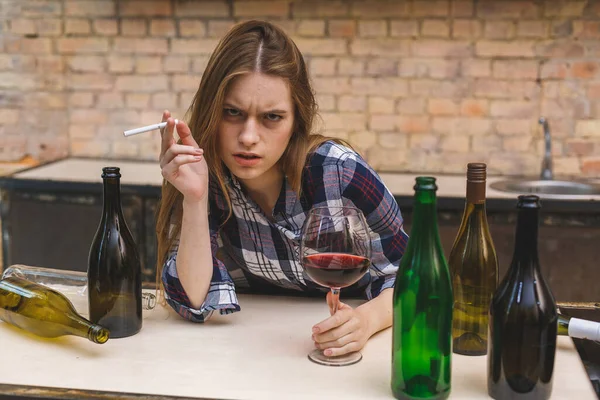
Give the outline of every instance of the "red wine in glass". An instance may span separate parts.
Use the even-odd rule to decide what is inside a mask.
[[[318,284],[332,288],[342,288],[347,287],[357,282],[367,271],[370,265],[370,260],[366,257],[341,253],[316,253],[304,257],[303,262],[304,267],[308,275]]]
[[[310,210],[302,229],[302,237],[300,243],[301,262],[308,277],[317,284],[331,289],[331,303],[330,314],[335,314],[339,304],[340,289],[347,287],[359,281],[367,272],[370,266],[372,248],[369,227],[361,210],[351,206],[328,206],[324,207],[315,207]],[[308,355],[309,359],[319,364],[333,366],[351,365],[361,360],[362,356],[359,352],[348,353],[341,356],[325,356],[322,350],[316,349]]]

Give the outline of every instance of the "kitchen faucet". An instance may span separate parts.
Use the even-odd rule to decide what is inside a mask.
[[[540,177],[541,180],[552,180],[553,178],[552,156],[551,151],[551,137],[547,119],[543,117],[539,118],[539,122],[543,127],[544,132],[545,150],[544,156],[542,162],[542,169]]]

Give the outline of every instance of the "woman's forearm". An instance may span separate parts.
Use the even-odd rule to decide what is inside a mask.
[[[384,329],[392,325],[393,317],[393,288],[389,288],[384,290],[375,298],[359,306],[356,310],[362,314],[368,322],[368,327],[369,337],[383,329]]]
[[[184,198],[183,205],[183,209],[182,224],[176,263],[177,272],[181,283],[188,297],[193,308],[199,309],[204,301],[208,292],[212,275],[213,266],[212,257],[208,216],[208,207],[206,201],[198,202],[187,202]]]

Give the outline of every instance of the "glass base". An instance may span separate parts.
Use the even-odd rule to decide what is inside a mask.
[[[316,349],[308,354],[308,358],[312,361],[318,364],[330,366],[346,366],[354,364],[359,362],[362,358],[362,354],[359,352],[354,352],[339,356],[325,356],[322,350]]]

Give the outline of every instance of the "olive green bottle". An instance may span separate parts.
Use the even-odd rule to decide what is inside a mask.
[[[41,337],[52,338],[68,335],[72,335],[86,338],[95,343],[104,344],[109,339],[109,330],[99,325],[93,324],[78,314],[69,300],[59,292],[46,287],[14,276],[0,280],[0,320],[23,329]]]
[[[558,330],[557,334],[563,336],[569,336],[575,338],[591,340],[596,341],[600,341],[600,322],[593,321],[570,317],[559,313],[558,316]]]
[[[452,335],[453,339],[453,351],[458,354],[474,356],[487,354],[487,344],[488,316],[491,299],[498,283],[498,262],[496,253],[487,220],[485,199],[486,183],[486,163],[468,163],[467,170],[466,202],[461,224],[454,242],[448,261],[452,278],[454,302]]]
[[[89,255],[88,276],[89,317],[92,322],[97,323],[108,328],[111,333],[111,338],[119,338],[131,336],[140,331],[142,327],[142,298],[141,263],[136,245],[123,215],[120,198],[120,169],[116,167],[105,167],[102,174],[104,189],[103,212],[100,224],[91,246]]]
[[[412,226],[406,250],[399,265],[393,295],[392,391],[396,399],[446,399],[449,395],[451,387],[451,367],[452,345],[451,335],[453,299],[450,275],[439,237],[437,218],[436,179],[432,177],[417,177],[415,187],[414,206]]]

